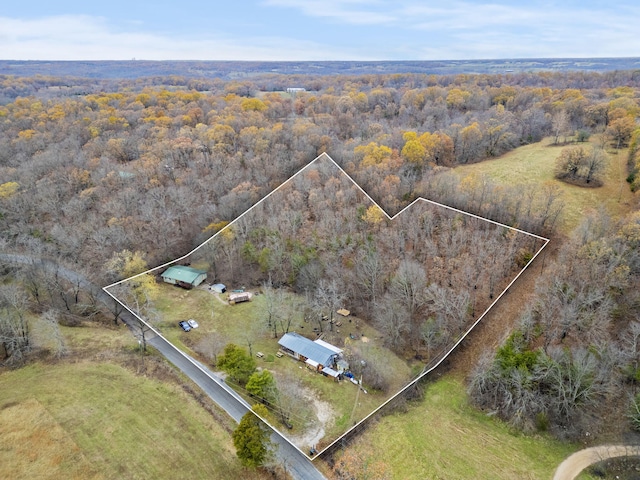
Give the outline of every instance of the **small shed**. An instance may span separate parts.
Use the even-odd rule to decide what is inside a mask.
[[[216,293],[217,293],[221,294],[226,292],[226,286],[223,284],[219,283],[217,284],[211,285],[210,289]]]
[[[207,277],[207,272],[202,270],[195,269],[187,266],[177,265],[173,265],[160,275],[164,282],[184,287],[189,289],[200,285]]]
[[[339,379],[341,374],[337,371],[329,367],[324,367],[321,372],[323,375],[331,377],[335,379]]]

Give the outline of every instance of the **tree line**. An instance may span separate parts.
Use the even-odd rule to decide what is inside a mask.
[[[598,132],[609,148],[629,147],[629,183],[638,189],[638,72],[597,73],[578,72],[501,75],[461,75],[265,76],[239,81],[153,77],[133,80],[104,80],[0,77],[0,241],[3,249],[56,260],[83,272],[97,284],[105,284],[147,266],[174,259],[202,242],[323,152],[327,152],[391,215],[421,196],[534,232],[551,236],[563,208],[554,187],[499,187],[486,178],[459,180],[449,167],[484,160],[550,135],[558,143]],[[300,196],[293,187],[279,205],[260,212],[260,221],[243,220],[214,242],[208,254],[213,269],[235,278],[247,266],[260,278],[307,293],[316,311],[331,311],[337,300],[351,303],[378,324],[389,347],[427,356],[456,335],[458,327],[500,290],[500,279],[536,248],[479,228],[459,229],[460,220],[420,209],[397,219],[401,228],[394,227],[338,177],[319,171],[295,177]],[[576,424],[574,413],[593,412],[599,399],[611,399],[612,383],[633,392],[632,353],[627,338],[633,338],[633,316],[637,310],[637,261],[634,256],[635,220],[596,220],[589,218],[558,262],[549,267],[539,287],[539,306],[527,309],[522,329],[496,360],[488,359],[471,391],[481,405],[511,405],[500,412],[507,418],[528,418],[527,422],[563,426]],[[4,272],[20,282],[1,294],[3,358],[19,360],[31,347],[27,311],[44,315],[52,308],[63,321],[96,312],[94,297],[73,283],[32,267]],[[577,411],[562,403],[577,371],[594,386],[576,398]],[[562,170],[570,176],[589,175],[590,166],[569,157]],[[543,399],[544,409],[512,407],[518,403],[531,406],[530,398]],[[292,84],[307,89],[294,95],[283,92]],[[607,365],[615,365],[615,375],[601,375]],[[425,233],[440,230],[432,240]]]
[[[471,397],[477,405],[495,411],[504,418],[526,429],[550,430],[558,436],[578,439],[588,432],[595,436],[607,426],[605,412],[615,412],[617,416],[630,421],[620,421],[619,428],[639,425],[637,388],[640,377],[638,341],[640,332],[638,318],[640,295],[640,216],[637,211],[623,219],[615,220],[603,213],[588,216],[561,250],[556,260],[544,268],[548,271],[537,282],[534,299],[524,308],[518,328],[496,352],[488,352],[478,365],[469,386]]]

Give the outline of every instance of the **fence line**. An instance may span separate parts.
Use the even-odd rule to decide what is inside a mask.
[[[473,330],[522,274],[533,262],[536,257],[542,252],[549,242],[549,239],[544,239],[545,243],[531,259],[525,267],[518,273],[498,296],[466,331],[453,345],[445,354],[430,367],[431,361],[424,367],[422,372],[395,394],[384,402],[361,420],[322,450],[318,452],[318,457],[327,451],[332,448],[339,442],[379,412],[383,408],[400,396],[434,370],[442,364],[456,349],[462,342]]]
[[[116,282],[104,287],[103,290],[124,307],[130,313],[160,337],[206,375],[217,383],[223,385],[213,378],[192,359],[166,339],[161,333],[140,317],[116,297],[110,293],[108,289],[138,277],[158,270],[187,258],[215,238],[226,229],[230,227],[289,183],[295,178],[322,158],[326,158],[374,205],[390,220],[393,220],[399,215],[411,208],[417,203],[421,201],[465,215],[542,240],[544,243],[527,264],[510,282],[505,288],[487,308],[442,357],[431,366],[432,360],[423,368],[422,372],[401,389],[326,447],[319,452],[312,458],[317,458],[341,441],[379,412],[383,408],[403,394],[444,362],[473,330],[508,290],[544,249],[550,240],[544,237],[446,205],[420,197],[416,199],[393,216],[389,215],[355,180],[326,153],[322,153],[269,193],[219,231],[186,254],[178,258],[128,278]],[[314,460],[290,441],[264,419],[256,415],[293,447],[308,458]],[[230,387],[224,385],[225,390]]]

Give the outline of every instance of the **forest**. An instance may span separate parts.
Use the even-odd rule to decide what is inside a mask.
[[[199,354],[218,374],[229,373],[225,381],[252,402],[261,399],[275,415],[274,423],[295,439],[305,438],[300,432],[313,432],[320,422],[306,406],[303,392],[318,387],[290,361],[276,361],[277,338],[294,331],[314,340],[317,336],[342,350],[345,373],[358,376],[368,398],[357,411],[353,406],[355,389],[327,387],[320,397],[337,419],[337,425],[315,439],[315,447],[322,448],[345,432],[347,419],[359,420],[387,401],[426,367],[436,364],[547,241],[537,237],[425,201],[418,201],[390,220],[327,155],[322,155],[232,223],[218,222],[204,230],[219,231],[195,251],[179,260],[209,273],[212,282],[223,282],[229,290],[239,288],[256,293],[251,306],[229,307],[219,296],[215,301],[207,288],[180,294],[154,280],[167,266],[107,288],[110,292],[153,325]],[[267,352],[268,388],[253,389],[252,376],[256,362],[245,362],[249,369],[240,373],[225,361],[230,343],[253,352]],[[197,332],[184,335],[175,325],[188,304],[188,315],[200,319]],[[129,266],[140,262],[135,255],[121,256],[120,261],[110,264],[115,271],[134,273]],[[335,312],[348,306],[347,319]],[[312,445],[299,444],[304,450]]]
[[[552,143],[628,156],[628,189],[640,191],[639,117],[640,77],[637,71],[577,72],[476,75],[379,74],[327,76],[261,74],[240,81],[176,76],[102,80],[73,77],[0,77],[0,252],[47,259],[85,275],[94,285],[104,285],[184,255],[230,222],[322,153],[327,153],[392,216],[420,196],[546,237],[558,244],[537,284],[534,301],[524,306],[518,326],[499,349],[484,356],[469,377],[469,395],[475,404],[527,430],[548,430],[565,439],[610,429],[602,412],[616,411],[627,421],[620,429],[640,428],[640,348],[640,220],[637,194],[626,215],[614,218],[606,211],[586,214],[576,232],[560,231],[563,199],[556,185],[500,185],[486,177],[458,177],[456,167],[490,160],[525,145],[551,139]],[[270,276],[273,285],[302,291],[316,289],[327,277],[365,288],[344,288],[350,300],[366,313],[367,302],[388,313],[387,346],[420,355],[443,339],[436,302],[456,304],[455,296],[480,290],[485,301],[495,295],[486,263],[497,259],[488,254],[471,255],[479,242],[457,237],[452,224],[428,222],[428,215],[399,218],[408,236],[401,238],[373,212],[359,209],[353,190],[335,180],[301,176],[310,199],[300,199],[293,191],[276,211],[265,212],[241,234],[242,242],[213,258],[217,271],[252,269],[257,283]],[[94,296],[79,284],[45,273],[36,261],[19,268],[5,263],[0,291],[0,359],[8,368],[23,365],[38,351],[28,326],[32,314],[44,317],[54,337],[57,323],[71,325],[87,318],[103,318]],[[425,234],[430,229],[442,229],[448,240],[441,246],[451,252],[443,259],[432,258]],[[425,248],[415,252],[421,267],[396,261],[398,253],[420,244]],[[362,227],[367,223],[384,232],[368,246]],[[565,154],[558,169],[574,173],[584,169]],[[524,266],[534,250],[518,247],[511,251]],[[399,280],[410,275],[418,279],[409,292]],[[465,286],[452,294],[437,289],[454,285]],[[310,207],[311,217],[299,216],[303,202]],[[458,261],[460,274],[446,268]],[[316,255],[319,250],[340,255]]]
[[[409,73],[444,75],[448,74],[471,73],[493,74],[506,72],[569,71],[573,70],[599,72],[637,69],[638,58],[617,58],[583,58],[493,59],[421,61],[220,61],[148,61],[142,60],[106,61],[36,61],[0,60],[0,74],[28,77],[39,75],[46,76],[68,76],[99,79],[104,78],[126,78],[183,76],[193,78],[218,78],[229,80],[276,72],[281,75],[307,75],[312,76],[386,74]]]

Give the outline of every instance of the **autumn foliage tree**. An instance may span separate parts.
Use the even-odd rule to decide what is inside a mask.
[[[630,115],[625,115],[611,121],[608,126],[605,133],[617,150],[627,145],[636,126],[635,118]]]
[[[121,284],[123,288],[127,292],[126,296],[133,305],[137,306],[138,310],[151,305],[157,297],[159,293],[159,288],[154,278],[151,274],[145,273],[148,269],[147,263],[140,252],[132,252],[128,250],[124,250],[114,254],[107,264],[107,269],[113,276],[131,280],[129,280]]]
[[[555,171],[556,178],[570,183],[587,186],[600,186],[602,183],[602,174],[606,167],[607,157],[605,152],[601,149],[581,145],[564,148],[556,160]]]

